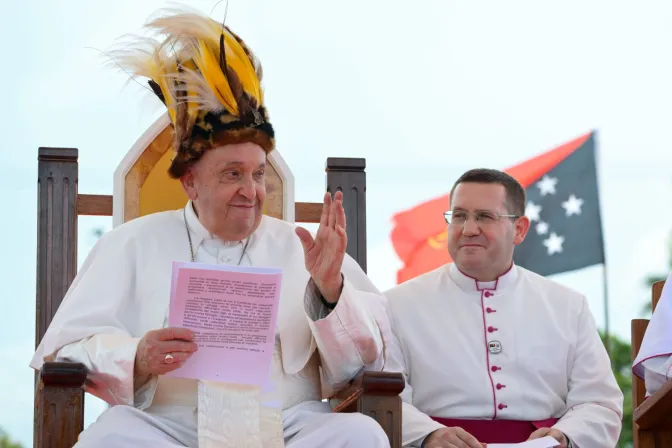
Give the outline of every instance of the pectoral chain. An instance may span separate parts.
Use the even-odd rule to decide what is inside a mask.
[[[187,222],[186,215],[186,206],[183,210],[183,216],[184,222],[189,244],[191,258],[191,262],[195,262],[195,253],[193,247],[191,235],[189,229]],[[247,248],[250,240],[249,236],[244,245],[243,250],[237,264],[239,267],[242,262],[242,260],[246,253]]]

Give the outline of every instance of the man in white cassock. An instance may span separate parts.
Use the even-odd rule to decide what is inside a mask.
[[[89,369],[85,389],[111,406],[81,434],[76,447],[244,447],[248,448],[389,447],[387,435],[372,418],[359,414],[335,414],[324,399],[365,369],[383,369],[383,343],[376,319],[367,302],[382,299],[356,262],[346,254],[345,218],[341,193],[325,196],[322,216],[316,236],[293,224],[264,215],[266,155],[274,148],[274,134],[263,103],[260,87],[261,67],[243,41],[217,22],[190,11],[156,19],[149,27],[168,36],[151,51],[124,51],[117,61],[135,75],[149,77],[152,89],[169,108],[174,125],[176,154],[168,173],[180,181],[190,201],[184,209],[153,214],[127,222],[103,236],[83,264],[39,346],[30,366],[38,370],[45,361],[81,362]],[[243,385],[167,377],[163,375],[183,365],[198,348],[191,330],[166,327],[173,260],[283,268],[283,274],[270,391]]]
[[[672,272],[666,280],[660,299],[653,313],[644,336],[639,352],[633,364],[633,373],[645,381],[647,395],[653,394],[662,388],[664,384],[672,379]]]
[[[585,297],[579,293],[513,264],[513,247],[522,242],[531,223],[525,215],[525,191],[515,179],[500,171],[475,168],[458,179],[450,194],[451,211],[446,212],[448,249],[453,262],[395,287],[385,294],[389,300],[389,310],[396,340],[388,345],[387,370],[402,370],[408,383],[403,393],[403,443],[408,446],[431,448],[480,448],[486,443],[514,443],[549,436],[557,440],[562,448],[613,448],[620,437],[623,395],[618,387]]]

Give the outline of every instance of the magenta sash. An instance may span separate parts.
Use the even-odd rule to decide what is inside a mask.
[[[460,427],[475,437],[479,442],[486,443],[518,443],[526,441],[535,430],[545,427],[549,428],[559,420],[555,418],[537,421],[496,420],[466,419],[454,419],[450,418],[430,417],[434,420],[448,427]]]

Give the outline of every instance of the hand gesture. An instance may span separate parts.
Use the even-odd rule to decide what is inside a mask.
[[[193,342],[194,336],[193,331],[183,328],[165,328],[157,330],[149,331],[140,341],[137,348],[135,362],[135,374],[140,377],[144,376],[165,374],[181,366],[197,349],[197,344]]]
[[[486,444],[480,442],[473,436],[461,428],[459,427],[447,427],[436,430],[427,437],[422,445],[423,448],[485,448]]]
[[[567,439],[564,434],[560,431],[554,428],[539,428],[531,434],[528,440],[532,440],[541,438],[547,436],[549,436],[557,440],[560,444],[559,448],[567,448],[569,443]]]
[[[305,265],[313,280],[325,299],[332,303],[336,302],[340,296],[343,280],[341,274],[341,269],[347,245],[347,238],[345,230],[346,221],[345,214],[342,204],[343,198],[342,192],[337,191],[332,202],[331,193],[326,193],[324,197],[324,203],[319,227],[315,239],[311,235],[305,228],[296,227],[296,233],[302,244],[305,256]]]

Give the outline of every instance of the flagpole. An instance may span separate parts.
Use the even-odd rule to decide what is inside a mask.
[[[606,242],[604,231],[604,226],[601,218],[600,219],[602,242],[602,260],[603,288],[603,297],[604,317],[605,321],[604,328],[604,345],[613,367],[613,361],[611,361],[611,345],[610,340],[609,309],[608,282],[607,260],[605,248]],[[592,130],[592,137],[594,140],[594,153],[595,161],[596,179],[598,194],[598,204],[600,203],[599,199],[600,195],[599,180],[600,178],[598,164],[598,147],[597,130]],[[597,206],[601,208],[601,204]],[[601,209],[600,211],[600,217],[601,217]]]

